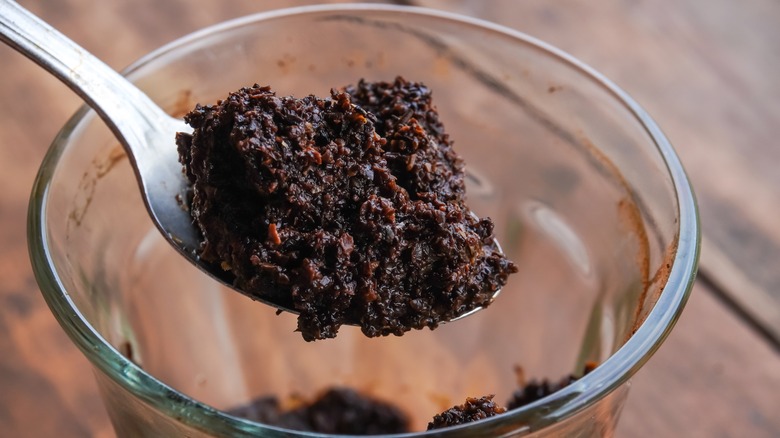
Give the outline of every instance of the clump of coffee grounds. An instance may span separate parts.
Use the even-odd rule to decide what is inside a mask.
[[[487,418],[504,413],[506,409],[497,405],[493,400],[494,395],[489,395],[478,398],[467,398],[464,404],[453,407],[441,413],[434,416],[432,421],[428,425],[428,430],[438,429],[481,420]]]
[[[580,377],[570,374],[555,382],[548,379],[526,381],[522,367],[518,366],[515,371],[517,376],[519,389],[515,391],[507,403],[505,408],[498,405],[493,401],[493,395],[485,396],[478,398],[467,398],[466,402],[462,405],[455,406],[435,416],[428,426],[428,430],[444,428],[466,423],[477,421],[507,412],[532,403],[556,392],[577,381]],[[584,366],[583,376],[591,372],[598,364],[590,362]]]
[[[562,378],[557,381],[552,381],[548,379],[532,379],[526,382],[522,368],[518,366],[516,369],[519,389],[514,392],[511,398],[507,403],[507,409],[509,410],[518,408],[534,402],[562,389],[577,381],[580,377],[571,374]],[[584,367],[582,376],[586,375],[596,368],[597,364],[592,362],[587,362]]]
[[[366,396],[348,388],[331,388],[316,399],[289,410],[282,409],[279,399],[271,396],[260,398],[245,406],[231,410],[229,414],[270,425],[294,430],[330,434],[365,435],[395,434],[409,432],[409,418],[405,413],[392,405]]]
[[[184,118],[195,130],[192,134],[179,133],[176,139],[181,162],[193,189],[190,211],[203,237],[199,258],[223,269],[230,282],[247,294],[298,311],[298,329],[306,341],[335,337],[342,323],[359,325],[366,336],[401,335],[410,329],[432,328],[476,308],[489,306],[495,293],[517,269],[495,246],[492,220],[475,217],[465,204],[463,160],[456,154],[432,104],[430,91],[423,85],[398,78],[392,83],[362,81],[341,91],[332,91],[330,97],[278,97],[269,87],[253,86],[239,90],[213,106],[198,106]]]

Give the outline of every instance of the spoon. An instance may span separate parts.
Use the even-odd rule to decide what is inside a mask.
[[[176,199],[183,199],[189,185],[183,174],[174,140],[177,132],[191,132],[191,128],[182,121],[168,115],[142,91],[108,66],[46,23],[13,1],[0,0],[0,39],[57,77],[90,105],[110,128],[122,145],[132,166],[147,210],[155,225],[170,244],[191,263],[230,288],[280,310],[298,313],[295,309],[251,295],[234,287],[228,273],[216,266],[202,262],[197,254],[200,243],[200,235],[190,214]],[[481,310],[479,306],[450,320],[457,320]],[[494,298],[499,294],[500,289],[494,293]],[[499,251],[498,242],[494,242]]]

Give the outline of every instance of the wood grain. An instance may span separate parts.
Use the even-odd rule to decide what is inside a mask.
[[[670,336],[646,366],[639,371],[632,381],[632,387],[617,430],[617,436],[624,437],[775,437],[780,436],[780,395],[780,355],[714,297],[711,291],[700,282],[695,288],[683,315]]]
[[[725,1],[607,0],[597,3],[580,0],[496,2],[421,0],[416,3],[479,16],[521,29],[559,46],[604,72],[635,97],[660,122],[679,152],[695,184],[703,217],[705,245],[702,271],[772,333],[780,333],[777,317],[780,271],[774,268],[780,257],[780,229],[775,224],[780,212],[780,149],[777,144],[780,132],[780,26],[780,3],[770,0]],[[0,226],[0,436],[110,437],[114,436],[87,363],[60,329],[37,290],[29,265],[25,239],[26,206],[36,169],[57,130],[81,102],[63,85],[8,48],[0,47]],[[635,437],[676,436],[779,437],[780,355],[705,287],[699,284],[679,324],[657,355],[637,375],[618,429],[618,436]],[[203,26],[263,9],[308,3],[304,1],[257,2],[249,0],[225,2],[170,0],[114,1],[66,0],[43,2],[20,2],[118,69],[153,48]]]

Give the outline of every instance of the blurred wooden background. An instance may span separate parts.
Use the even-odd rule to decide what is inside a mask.
[[[688,0],[573,0],[545,1],[407,0],[394,3],[433,7],[488,19],[520,30],[560,47],[596,68],[632,95],[660,124],[676,148],[696,188],[703,224],[703,248],[700,276],[682,319],[664,346],[637,375],[617,433],[621,437],[685,436],[690,437],[780,437],[780,170],[780,3],[775,0],[712,1]],[[29,266],[25,238],[27,200],[37,168],[52,138],[81,102],[70,90],[5,45],[0,48],[0,336],[0,435],[12,437],[110,437],[114,435],[86,362],[55,322],[39,293]],[[315,3],[311,1],[116,0],[19,1],[118,70],[150,50],[196,29],[230,18],[269,9]]]

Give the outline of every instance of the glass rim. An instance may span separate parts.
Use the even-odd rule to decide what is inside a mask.
[[[694,193],[680,161],[669,142],[653,119],[625,92],[601,74],[564,51],[517,30],[472,17],[426,8],[376,4],[339,4],[296,7],[258,13],[230,20],[198,30],[163,46],[140,58],[122,72],[127,75],[155,59],[205,37],[244,26],[279,18],[337,12],[370,12],[407,14],[441,20],[494,32],[546,53],[570,66],[602,87],[627,109],[645,129],[663,159],[675,190],[679,217],[676,248],[668,278],[655,304],[642,323],[628,340],[593,371],[570,385],[538,401],[506,413],[477,422],[440,430],[391,435],[397,437],[426,436],[451,437],[465,430],[480,436],[507,431],[507,427],[521,425],[523,419],[532,419],[536,431],[569,417],[606,396],[628,380],[658,349],[677,321],[691,292],[697,268],[700,248],[700,225]],[[96,368],[144,403],[187,426],[198,430],[244,436],[261,432],[270,436],[331,437],[335,435],[293,431],[232,416],[175,390],[123,356],[101,336],[79,311],[57,274],[47,243],[46,224],[46,205],[52,177],[67,140],[90,111],[86,106],[79,109],[66,123],[57,135],[44,158],[33,186],[28,213],[28,246],[34,274],[44,297],[53,314],[71,339]]]

